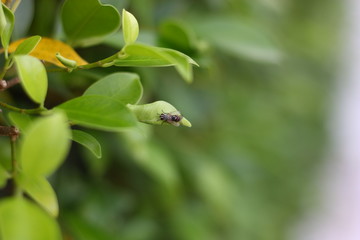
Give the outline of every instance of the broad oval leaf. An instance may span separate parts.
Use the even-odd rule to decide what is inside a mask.
[[[110,97],[122,102],[126,104],[128,103],[135,104],[141,99],[143,91],[142,85],[140,79],[138,75],[133,73],[120,72],[122,73],[114,73],[107,76],[99,80],[90,86],[84,93],[84,95],[102,95]]]
[[[28,54],[39,59],[53,64],[59,67],[65,67],[56,57],[56,53],[60,53],[63,56],[69,59],[76,61],[77,65],[84,65],[88,63],[78,55],[72,47],[58,40],[46,37],[42,37],[40,41],[32,51]],[[8,50],[10,53],[16,51],[17,47],[22,43],[28,39],[24,38],[11,43]]]
[[[137,21],[135,17],[130,13],[124,9],[123,8],[122,15],[122,21],[123,35],[125,43],[126,44],[131,44],[135,42],[139,34],[139,26]]]
[[[102,154],[101,150],[101,146],[97,139],[95,138],[91,135],[83,131],[77,130],[72,130],[72,140],[82,145],[92,152],[97,158],[101,158]]]
[[[65,114],[61,112],[54,112],[52,115],[38,119],[30,125],[24,138],[20,146],[19,160],[21,164],[24,174],[31,176],[47,176],[57,169],[62,162],[64,161],[70,146],[70,132]]]
[[[101,41],[106,36],[117,30],[120,25],[120,14],[112,5],[102,4],[97,0],[88,0],[85,2],[82,0],[66,0],[63,6],[61,16],[64,31],[67,36],[70,43],[74,46],[88,46],[93,45]]]
[[[42,239],[51,240],[62,240],[60,229],[54,218],[53,218],[44,211],[39,208],[38,206],[23,198],[17,197],[18,198],[13,197],[0,201],[0,229],[1,239],[8,240],[38,240]]]
[[[21,83],[26,92],[33,101],[42,105],[43,105],[46,96],[48,84],[47,76],[45,68],[41,62],[37,59],[31,56],[26,55],[14,56],[18,74],[21,81]]]
[[[20,187],[33,199],[41,206],[53,216],[56,217],[58,216],[58,203],[56,195],[52,187],[45,177],[41,176],[27,176],[23,174],[20,174],[17,179]]]
[[[175,67],[179,73],[187,82],[191,82],[193,77],[192,72],[192,65],[198,65],[195,61],[186,55],[182,53],[175,50],[164,48],[155,47],[141,44],[132,44],[124,47],[123,51],[123,55],[119,56],[119,58],[114,61],[114,66],[131,66],[150,67],[154,67],[175,66]]]
[[[128,108],[122,103],[110,97],[97,95],[90,95],[88,96],[83,96],[76,98],[70,100],[56,107],[65,111],[68,117],[73,123],[96,129],[112,131],[119,131],[124,130],[124,128],[134,127],[136,124],[136,120],[134,116]]]
[[[30,53],[37,45],[40,42],[41,38],[40,36],[34,36],[30,37],[21,42],[17,47],[14,53],[14,55],[26,55]],[[12,45],[11,43],[10,47]],[[10,53],[10,48],[9,51]]]
[[[13,12],[9,9],[3,4],[1,4],[2,6],[3,12],[6,20],[1,33],[1,40],[2,46],[6,49],[8,48],[10,40],[13,30],[14,26],[14,22],[15,18]]]

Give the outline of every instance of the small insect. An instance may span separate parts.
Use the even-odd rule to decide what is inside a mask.
[[[164,112],[159,115],[160,120],[163,120],[161,121],[166,122],[175,126],[180,126],[180,121],[181,121],[183,117],[179,112],[175,112],[178,114],[166,113],[164,113]]]

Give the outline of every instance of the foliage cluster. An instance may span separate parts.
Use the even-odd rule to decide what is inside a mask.
[[[1,204],[0,230],[2,235],[26,233],[27,237],[18,235],[10,239],[56,239],[60,236],[59,225],[64,239],[94,240],[103,239],[147,240],[152,239],[210,240],[214,239],[277,240],[288,239],[288,229],[311,200],[311,181],[322,154],[325,139],[324,126],[331,80],[334,76],[337,37],[336,33],[340,6],[339,1],[315,0],[266,1],[262,0],[145,0],[101,0],[102,4],[94,0],[23,0],[15,13],[15,26],[3,66],[16,66],[3,71],[7,80],[21,74],[30,78],[0,93],[0,101],[17,107],[12,109],[2,107],[1,125],[14,125],[21,129],[21,136],[16,142],[16,159],[21,171],[13,172],[11,148],[6,137],[0,137],[1,181],[4,187],[0,193],[6,197]],[[178,111],[166,102],[178,107],[181,113],[191,120],[192,128],[174,128],[159,120],[159,114]],[[56,151],[44,151],[42,157],[65,155],[70,150],[66,162],[55,158],[41,167],[31,149],[56,142]],[[48,78],[34,89],[27,62],[43,67],[37,59],[50,63],[37,73]],[[89,26],[83,23],[84,13],[92,7],[103,19],[87,19]],[[5,34],[1,37],[5,50],[11,26],[0,23]],[[37,223],[48,222],[36,233],[46,235],[30,235]],[[3,7],[6,23],[11,23],[12,13]],[[18,219],[23,219],[15,224],[2,219]],[[17,180],[15,189],[10,180],[14,175]],[[191,71],[195,61],[202,67]],[[143,68],[156,65],[173,68]],[[28,197],[18,201],[22,191]],[[69,146],[70,138],[79,143]],[[54,220],[58,210],[56,200],[60,208],[58,217]],[[191,126],[184,117],[183,125]],[[27,56],[22,55],[36,45]],[[128,9],[136,18],[121,9]],[[195,82],[189,85],[194,75]],[[6,84],[18,83],[10,80]],[[122,25],[119,33],[119,21]]]

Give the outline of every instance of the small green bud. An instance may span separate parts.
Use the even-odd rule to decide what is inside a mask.
[[[55,55],[58,60],[66,67],[70,69],[75,69],[77,66],[77,62],[74,60],[68,59],[64,57],[58,52],[59,53],[55,53],[57,54]]]
[[[130,13],[123,9],[122,14],[122,24],[123,34],[124,40],[126,45],[134,43],[138,37],[139,33],[139,26],[137,21],[135,17]]]
[[[136,116],[139,121],[145,123],[156,125],[170,124],[175,126],[184,125],[182,126],[192,127],[191,123],[184,117],[180,113],[175,107],[168,103],[164,101],[157,101],[152,103],[141,105],[135,105],[127,104],[127,106]]]

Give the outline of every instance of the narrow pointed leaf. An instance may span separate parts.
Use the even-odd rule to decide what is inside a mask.
[[[101,150],[101,146],[97,139],[95,138],[91,135],[85,132],[78,130],[72,130],[72,140],[82,145],[92,152],[97,158],[101,158],[102,155]]]
[[[3,8],[4,7],[1,7],[0,10],[0,38],[2,34],[2,33],[6,26],[7,22]],[[0,5],[2,6],[2,4]]]
[[[41,38],[40,36],[32,36],[34,37],[30,37],[21,42],[17,47],[14,53],[14,55],[26,55],[30,53],[37,45],[40,42]]]
[[[11,36],[13,31],[14,25],[14,19],[15,21],[14,15],[11,10],[7,8],[4,4],[2,4],[3,12],[6,20],[6,24],[4,24],[1,34],[1,40],[2,46],[6,49],[8,48]]]

